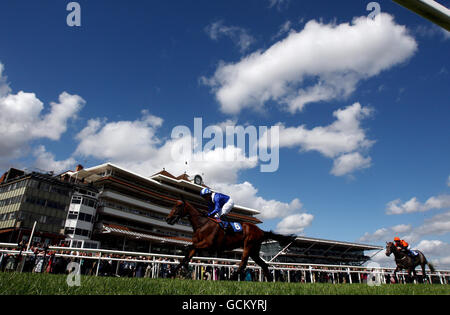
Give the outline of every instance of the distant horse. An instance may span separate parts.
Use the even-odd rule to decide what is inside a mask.
[[[271,239],[278,241],[284,247],[295,240],[295,236],[285,236],[270,232],[263,231],[254,224],[246,222],[242,223],[242,232],[227,232],[215,221],[202,212],[193,207],[188,201],[178,201],[166,219],[167,224],[173,225],[186,216],[191,223],[194,232],[192,240],[192,245],[188,247],[186,255],[179,265],[175,269],[172,275],[176,275],[179,269],[183,267],[187,268],[190,261],[198,250],[215,250],[219,251],[232,250],[238,248],[243,248],[243,252],[237,275],[244,279],[245,270],[249,257],[262,268],[264,274],[268,281],[274,281],[266,263],[260,257],[260,251],[262,242]]]
[[[410,257],[407,253],[398,249],[393,242],[386,242],[386,255],[390,256],[393,252],[397,266],[394,272],[394,278],[396,282],[398,282],[397,277],[397,272],[404,269],[408,271],[408,275],[411,279],[411,272],[417,280],[417,275],[415,269],[419,264],[422,269],[423,279],[425,279],[426,275],[425,269],[425,265],[429,264],[428,265],[431,271],[431,272],[435,272],[434,266],[428,262],[426,258],[422,252],[418,251],[418,255],[414,257]]]

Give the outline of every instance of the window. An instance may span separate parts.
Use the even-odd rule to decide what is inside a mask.
[[[45,207],[46,203],[46,200],[44,199],[37,199],[36,201],[36,205],[40,206]]]
[[[32,188],[38,188],[39,184],[39,182],[33,179],[32,179],[28,182],[28,186]]]
[[[92,222],[93,216],[89,214],[81,213],[80,213],[78,217],[79,220],[87,222]]]
[[[78,235],[85,236],[89,237],[90,235],[90,231],[83,229],[78,228],[75,230],[75,234]]]
[[[69,235],[73,235],[75,231],[75,229],[70,227],[67,227],[66,229],[65,227],[64,234]]]
[[[73,196],[71,203],[74,204],[81,204],[82,198],[79,196]]]
[[[91,242],[86,242],[85,240],[84,244],[84,248],[88,248],[89,250],[89,248],[93,249],[97,249],[98,247],[97,243]]]
[[[26,196],[25,201],[25,202],[33,204],[36,202],[35,198],[32,196]]]
[[[40,186],[40,190],[46,191],[50,191],[51,186],[49,184],[42,182]]]
[[[20,194],[19,196],[8,198],[9,199],[0,200],[0,207],[5,206],[7,206],[13,204],[20,203],[21,199],[22,196]]]
[[[87,198],[83,198],[83,202],[82,200],[83,205],[93,208],[97,208],[96,207],[97,202],[91,199]]]
[[[78,213],[74,211],[69,211],[68,217],[66,218],[71,219],[78,219]]]
[[[78,241],[74,240],[72,243],[72,247],[75,248],[82,248],[82,241]]]

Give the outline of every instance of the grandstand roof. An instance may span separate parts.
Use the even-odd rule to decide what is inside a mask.
[[[381,250],[385,247],[375,245],[363,244],[358,243],[348,242],[329,240],[317,238],[301,236],[296,236],[295,243],[299,245],[304,243],[304,246],[310,246],[315,245],[313,246],[334,247],[343,247],[349,249],[372,250]],[[267,243],[276,242],[274,241],[270,241]]]
[[[330,245],[346,247],[357,248],[363,250],[379,250],[383,249],[383,247],[375,245],[362,244],[358,243],[339,241],[329,240],[300,236],[296,238],[296,242],[299,243],[306,243],[310,244],[313,243],[317,244]]]

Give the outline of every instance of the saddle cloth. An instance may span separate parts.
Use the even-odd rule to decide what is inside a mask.
[[[211,218],[209,219],[219,224],[220,227],[226,231],[229,226],[234,231],[232,232],[238,233],[243,231],[241,223],[237,222],[232,222],[218,219],[214,218]]]

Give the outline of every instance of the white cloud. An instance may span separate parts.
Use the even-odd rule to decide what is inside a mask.
[[[241,61],[234,63],[221,63],[213,76],[208,79],[203,78],[203,82],[209,85],[214,92],[223,112],[229,114],[236,114],[245,108],[261,110],[267,102],[274,101],[294,113],[302,109],[307,103],[331,100],[348,96],[353,92],[360,81],[374,76],[385,70],[405,61],[413,55],[417,48],[415,40],[407,34],[406,28],[395,23],[392,16],[382,13],[373,20],[365,17],[355,18],[351,23],[343,23],[339,25],[330,24],[326,25],[313,20],[307,23],[301,32],[292,32],[284,39],[276,43],[265,51],[257,51],[245,57]],[[305,79],[312,79],[315,83],[305,87]]]
[[[155,135],[156,130],[162,123],[162,119],[151,115],[144,111],[141,119],[134,121],[122,121],[105,123],[98,119],[89,120],[88,124],[76,137],[80,142],[75,153],[86,156],[93,156],[99,159],[111,159],[115,161],[128,161],[135,162],[150,159],[156,152],[156,145],[161,142]]]
[[[272,39],[276,39],[281,37],[288,33],[292,30],[292,25],[293,23],[289,20],[286,21],[286,22],[281,25],[278,32]]]
[[[33,166],[43,171],[52,171],[56,174],[61,173],[68,170],[72,168],[76,163],[75,159],[71,157],[65,160],[60,161],[56,161],[53,153],[47,152],[45,146],[40,145],[34,150],[33,154],[36,158]]]
[[[442,235],[446,234],[450,232],[450,211],[436,215],[430,218],[425,220],[423,224],[413,231],[414,233],[411,234],[411,238],[417,239],[421,236],[428,235]]]
[[[360,125],[362,120],[370,116],[372,112],[371,108],[363,107],[358,103],[356,103],[343,109],[336,110],[333,115],[336,119],[331,125],[316,127],[310,130],[303,125],[296,127],[289,127],[279,124],[279,143],[271,143],[271,146],[277,145],[288,148],[297,147],[303,152],[310,151],[317,151],[326,157],[334,159],[334,165],[331,173],[336,176],[340,176],[348,174],[357,170],[370,167],[371,163],[371,158],[362,156],[361,152],[368,150],[374,143],[375,141],[367,139],[365,131]],[[259,144],[262,148],[267,146],[266,136],[262,136]]]
[[[408,201],[402,203],[400,199],[394,200],[388,203],[386,213],[391,215],[396,214],[401,214],[419,212],[424,212],[435,209],[441,209],[450,208],[450,195],[444,195],[435,196],[431,197],[424,203],[419,202],[415,196]]]
[[[299,199],[295,199],[288,203],[282,202],[275,200],[267,200],[257,195],[258,191],[250,182],[245,182],[243,183],[239,183],[223,184],[225,183],[214,184],[212,188],[216,190],[230,195],[236,203],[245,206],[261,211],[261,218],[266,219],[283,218],[294,213],[302,210],[302,204]]]
[[[358,240],[362,242],[387,241],[391,240],[396,236],[406,239],[410,244],[419,242],[423,237],[431,235],[444,235],[450,233],[450,211],[439,214],[425,220],[421,225],[414,227],[411,225],[407,225],[403,224],[385,228],[381,228],[372,233],[366,233]]]
[[[2,136],[0,138],[0,164],[23,156],[28,152],[30,141],[41,139],[59,140],[62,134],[66,132],[68,121],[75,118],[77,114],[86,102],[80,96],[71,94],[64,92],[59,95],[59,102],[54,102],[50,103],[50,108],[46,114],[42,114],[45,110],[44,104],[38,99],[34,93],[28,93],[21,91],[14,95],[3,79],[3,67],[0,63],[0,132]]]
[[[206,32],[211,39],[217,41],[221,37],[227,37],[231,39],[239,48],[242,53],[246,52],[255,41],[254,37],[250,35],[248,31],[242,27],[234,26],[226,26],[222,20],[209,24],[205,29]]]
[[[449,40],[450,38],[450,32],[439,26],[433,24],[429,26],[427,25],[421,25],[417,26],[414,30],[415,33],[423,37],[431,38],[435,36],[439,36],[440,37],[444,40]]]
[[[11,91],[11,90],[7,82],[7,79],[5,75],[3,74],[4,70],[4,65],[0,63],[0,97],[2,97],[10,93]]]
[[[181,174],[185,171],[189,174],[204,174],[205,181],[231,183],[236,181],[239,171],[253,168],[257,166],[257,160],[247,158],[239,148],[230,146],[193,154],[178,153],[178,148],[193,146],[194,138],[188,136],[177,139],[169,139],[164,142],[159,139],[156,134],[162,122],[160,118],[152,116],[145,112],[142,118],[134,121],[105,122],[98,119],[89,121],[87,126],[76,136],[80,142],[76,150],[75,155],[91,156],[101,160],[106,160],[122,166],[145,176],[151,175],[165,168],[175,174]],[[235,156],[237,160],[226,162],[226,156]]]
[[[448,244],[440,240],[423,240],[414,247],[418,249],[419,250],[421,250],[424,254],[429,255],[437,256],[450,255],[450,244]]]
[[[330,173],[336,176],[340,176],[345,175],[360,169],[369,168],[371,165],[371,158],[369,157],[365,158],[358,152],[351,153],[342,155],[334,161],[333,168]]]
[[[423,240],[415,246],[415,248],[422,251],[427,258],[427,260],[431,261],[435,266],[437,268],[441,269],[450,267],[450,244],[444,242],[440,240]]]
[[[285,8],[287,8],[290,2],[290,0],[269,0],[269,8],[277,8],[278,11],[280,11]]]
[[[391,268],[396,266],[395,261],[392,256],[388,257],[385,253],[385,250],[382,250],[376,254],[372,257],[370,261],[378,263],[380,266],[387,267],[391,267]]]
[[[298,235],[303,233],[305,228],[311,225],[314,218],[314,216],[310,214],[304,213],[296,214],[285,217],[282,221],[278,223],[276,228],[277,232],[284,234],[294,234]]]
[[[398,225],[387,228],[381,228],[377,230],[373,233],[366,233],[358,240],[361,242],[384,242],[391,241],[393,240],[395,236],[403,237],[406,233],[408,233],[412,231],[412,226],[410,225],[400,224],[402,225]]]

